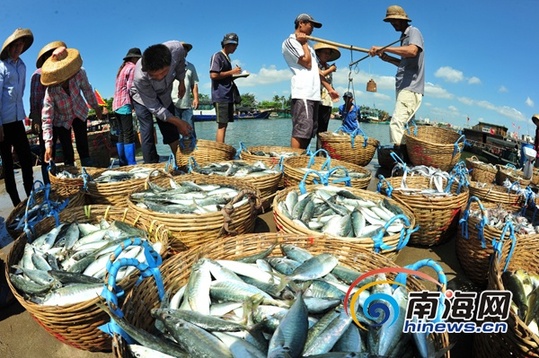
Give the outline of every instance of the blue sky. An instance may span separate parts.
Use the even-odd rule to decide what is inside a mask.
[[[307,12],[324,25],[314,31],[313,36],[368,49],[372,45],[385,45],[398,39],[399,35],[389,24],[382,21],[387,5],[398,4],[403,6],[414,25],[422,31],[425,40],[426,94],[417,116],[464,126],[468,116],[472,125],[480,121],[505,125],[511,131],[534,135],[535,128],[530,119],[534,113],[539,113],[538,55],[539,33],[536,25],[539,4],[537,0],[464,0],[443,1],[421,0],[395,2],[378,0],[345,2],[276,0],[267,2],[250,1],[112,0],[39,0],[4,1],[0,15],[0,41],[6,38],[18,27],[30,28],[34,34],[34,45],[21,56],[27,65],[28,85],[39,49],[50,41],[61,40],[80,51],[91,83],[106,98],[113,96],[115,76],[123,57],[131,46],[143,49],[153,44],[175,39],[194,44],[188,58],[199,71],[201,93],[209,94],[209,59],[219,48],[224,33],[235,32],[239,35],[240,45],[232,56],[233,62],[250,72],[251,76],[237,81],[241,93],[253,93],[258,100],[269,100],[276,95],[289,97],[291,74],[281,54],[281,43],[293,30],[293,22],[298,13]],[[339,93],[353,88],[358,103],[392,112],[394,101],[394,81],[395,67],[376,58],[369,58],[350,69],[349,64],[362,57],[364,53],[341,50],[342,57],[336,61],[338,70],[334,76],[334,84]],[[366,84],[371,77],[377,82],[378,93],[365,92]]]

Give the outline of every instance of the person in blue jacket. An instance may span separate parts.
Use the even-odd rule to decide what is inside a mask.
[[[343,99],[345,103],[339,106],[339,113],[343,121],[342,126],[344,131],[350,133],[354,131],[359,128],[359,123],[358,119],[359,113],[359,108],[353,103],[354,97],[353,99],[353,95],[349,90],[343,94]]]

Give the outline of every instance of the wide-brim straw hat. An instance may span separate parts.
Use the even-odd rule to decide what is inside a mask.
[[[4,60],[8,58],[8,53],[7,49],[9,45],[19,39],[24,39],[25,43],[24,47],[21,54],[25,52],[32,44],[34,40],[34,36],[30,29],[17,28],[5,41],[0,52],[0,60]]]
[[[41,68],[46,59],[50,56],[55,49],[59,47],[67,47],[65,43],[62,41],[54,41],[47,44],[42,48],[38,54],[36,62],[36,68]]]
[[[405,20],[410,22],[412,21],[407,15],[405,11],[401,6],[396,5],[392,5],[387,8],[386,12],[386,16],[383,21],[388,22],[392,20],[392,19],[401,20]]]
[[[535,114],[532,116],[532,120],[535,125],[539,126],[539,114]]]
[[[82,68],[82,59],[78,50],[73,48],[57,48],[49,58],[44,63],[42,67],[41,83],[45,86],[57,85],[67,80],[77,73]],[[54,54],[59,51],[58,55]]]
[[[334,46],[329,44],[321,43],[316,43],[313,48],[316,51],[323,49],[329,49],[331,50],[331,54],[329,58],[328,57],[328,61],[334,61],[340,58],[341,54],[337,47]]]
[[[188,52],[194,47],[191,44],[184,42],[180,42],[184,48],[186,52]]]

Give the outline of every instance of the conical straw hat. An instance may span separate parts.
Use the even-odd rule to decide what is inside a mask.
[[[329,61],[334,61],[340,58],[341,54],[337,47],[336,47],[332,45],[319,42],[314,45],[314,50],[317,51],[321,49],[329,49],[331,50],[331,54],[328,60]]]
[[[24,39],[25,43],[23,50],[21,54],[25,52],[32,44],[34,39],[33,34],[30,29],[17,28],[4,42],[3,46],[0,52],[0,59],[3,60],[7,59],[8,55],[7,47],[14,42],[19,39]]]
[[[45,86],[49,86],[59,84],[65,81],[77,73],[82,66],[82,60],[79,51],[73,48],[58,47],[53,53],[44,63],[42,67],[41,83]]]
[[[40,51],[37,57],[36,64],[36,68],[41,68],[46,59],[50,56],[55,49],[59,47],[66,47],[66,44],[62,41],[54,41],[45,45]]]

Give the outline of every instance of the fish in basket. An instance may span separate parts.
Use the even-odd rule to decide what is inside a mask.
[[[269,208],[279,186],[282,176],[282,171],[276,166],[269,166],[264,162],[259,160],[255,161],[241,160],[237,160],[209,163],[199,165],[192,157],[188,167],[188,172],[192,174],[222,176],[242,180],[250,183],[260,191],[260,197],[262,208]]]
[[[296,148],[279,146],[257,146],[247,147],[244,143],[240,142],[240,148],[239,157],[244,160],[255,161],[264,161],[268,166],[273,167],[278,165],[282,167],[282,161],[288,158],[303,155],[308,155],[305,149]]]
[[[445,172],[433,167],[419,166],[409,168],[405,166],[403,175],[389,178],[385,178],[381,175],[379,176],[378,191],[409,207],[414,214],[419,230],[413,233],[408,244],[422,246],[432,246],[442,244],[454,238],[458,227],[460,216],[467,204],[469,196],[468,183],[465,169],[462,165],[456,167],[451,173]]]
[[[479,357],[539,357],[539,338],[537,326],[537,297],[539,277],[539,259],[537,255],[536,239],[533,244],[517,245],[510,256],[501,255],[501,246],[508,246],[508,242],[500,242],[501,245],[496,246],[495,252],[490,261],[487,289],[505,296],[508,302],[498,301],[506,317],[493,316],[488,321],[506,328],[503,332],[500,328],[490,333],[479,333],[474,338],[474,356]],[[507,229],[508,234],[512,233],[513,229],[510,225]]]
[[[498,170],[495,165],[481,161],[475,156],[465,159],[466,166],[469,170],[471,178],[471,180],[480,182],[485,183],[493,183],[496,179],[496,175]]]
[[[448,356],[449,342],[447,333],[416,335],[403,332],[402,328],[408,291],[420,291],[426,289],[419,277],[427,277],[442,291],[445,286],[445,274],[434,262],[421,262],[406,269],[416,270],[425,265],[434,268],[438,275],[437,279],[421,273],[417,276],[396,274],[402,270],[385,257],[363,249],[352,243],[335,241],[328,237],[314,238],[308,236],[273,233],[237,235],[223,243],[213,242],[178,254],[166,260],[161,267],[162,283],[169,299],[164,298],[154,280],[149,277],[134,289],[122,308],[124,314],[122,325],[146,342],[137,341],[137,345],[152,345],[157,352],[171,342],[165,337],[172,336],[187,357],[274,357],[281,356],[300,357],[327,353],[350,352],[380,356],[406,356],[417,348],[423,356]],[[366,318],[366,313],[375,294],[379,297],[395,303],[392,311],[385,301],[388,315]],[[373,270],[388,267],[388,273],[373,274]],[[390,318],[396,318],[397,322],[392,327]],[[400,283],[393,287],[385,282]]]
[[[196,139],[196,144],[189,143],[182,145],[181,141],[176,154],[177,167],[181,170],[185,171],[189,163],[189,158],[192,157],[200,164],[230,160],[234,159],[236,152],[235,148],[225,143],[220,143],[215,141],[200,139]]]
[[[315,237],[331,237],[338,242],[353,242],[360,247],[395,258],[403,247],[407,244],[411,234],[418,229],[415,225],[415,218],[412,212],[408,207],[382,195],[371,191],[339,186],[307,185],[299,188],[295,187],[290,187],[279,192],[274,199],[273,212],[277,230],[284,233],[308,235]]]
[[[151,175],[147,178],[144,190],[135,191],[129,195],[128,206],[146,218],[154,218],[165,224],[174,237],[171,243],[172,248],[186,246],[190,247],[203,244],[227,236],[250,232],[254,229],[255,222],[260,206],[260,191],[251,184],[242,180],[224,177],[205,176],[189,174],[177,176],[173,176],[161,171],[158,177]]]
[[[342,127],[333,132],[325,132],[317,134],[322,144],[322,148],[328,152],[332,158],[354,164],[360,166],[365,166],[369,164],[374,156],[376,150],[380,144],[378,140],[367,136],[359,127],[351,133],[344,131]]]
[[[107,322],[107,315],[95,305],[108,291],[105,284],[108,265],[129,258],[156,265],[155,261],[149,262],[148,250],[167,256],[169,231],[163,225],[153,221],[147,225],[131,210],[114,208],[106,206],[75,207],[61,213],[58,224],[54,218],[49,218],[36,225],[32,235],[23,234],[14,244],[7,258],[5,272],[9,287],[18,301],[47,332],[62,342],[83,350],[92,351],[111,351],[111,338],[96,327]],[[135,283],[136,279],[132,268],[126,268],[118,274],[120,286],[126,294]]]

